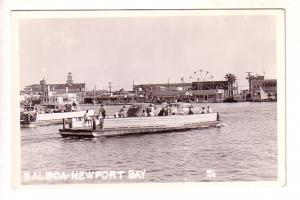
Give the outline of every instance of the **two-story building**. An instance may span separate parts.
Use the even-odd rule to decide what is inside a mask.
[[[277,80],[275,79],[260,79],[256,80],[254,79],[251,84],[251,88],[250,93],[251,91],[251,100],[254,101],[266,100],[275,101],[277,100]]]
[[[68,77],[67,78],[66,83],[61,83],[47,84],[45,80],[41,80],[39,84],[35,84],[24,87],[26,88],[20,92],[23,94],[30,97],[31,96],[39,96],[41,104],[42,103],[53,103],[55,102],[60,103],[61,101],[65,101],[64,102],[73,100],[80,101],[80,98],[82,94],[85,90],[85,83],[74,83],[72,77],[72,73],[68,73]]]

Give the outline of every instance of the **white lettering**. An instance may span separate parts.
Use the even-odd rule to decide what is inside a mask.
[[[26,181],[30,181],[31,180],[31,176],[30,172],[24,172],[23,175],[24,180]]]
[[[76,171],[72,171],[71,174],[71,179],[76,180],[78,179],[78,172]]]
[[[52,180],[52,172],[46,172],[46,176],[45,174],[46,178],[45,176],[46,180]]]
[[[56,180],[60,180],[60,176],[61,177],[59,172],[54,172],[52,175],[53,179]]]
[[[103,171],[102,174],[102,179],[106,180],[106,178],[107,180],[109,175],[107,171]]]
[[[118,176],[119,174],[119,179],[120,179],[124,178],[121,176],[125,174],[125,171],[117,171]]]
[[[41,172],[34,172],[31,177],[32,180],[43,180],[42,177],[42,176]]]
[[[87,179],[91,179],[92,180],[94,176],[94,173],[96,172],[90,171],[86,173],[86,175]]]
[[[110,171],[109,174],[109,179],[111,180],[112,179],[116,179],[116,171]]]
[[[138,170],[118,171],[113,170],[109,171],[81,171],[61,172],[57,171],[41,172],[23,172],[22,176],[24,181],[49,181],[74,180],[78,181],[87,180],[99,179],[106,180],[122,180],[124,176],[128,175],[127,176],[128,179],[144,179],[145,177],[146,171],[144,170]]]
[[[84,171],[80,171],[79,174],[78,180],[84,180],[85,179],[84,174],[85,176],[85,172]]]
[[[142,178],[143,180],[145,178],[146,170],[139,170]]]
[[[97,179],[102,176],[100,175],[102,174],[101,171],[96,171],[95,176],[96,180]]]
[[[69,179],[68,178],[68,173],[67,175],[64,171],[63,173],[62,171],[60,179],[65,180]]]
[[[144,179],[146,171],[144,170],[129,170],[128,173],[128,179]]]

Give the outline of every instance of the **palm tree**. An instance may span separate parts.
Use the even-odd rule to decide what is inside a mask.
[[[224,79],[228,82],[228,86],[229,96],[232,97],[233,95],[233,85],[236,81],[236,79],[237,79],[235,75],[231,73],[227,73],[224,78],[226,78]]]

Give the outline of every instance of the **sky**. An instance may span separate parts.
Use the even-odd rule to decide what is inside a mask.
[[[31,84],[37,83],[44,77],[47,83],[65,83],[68,72],[72,72],[74,82],[85,82],[88,90],[92,90],[96,85],[96,89],[107,89],[110,81],[113,91],[122,88],[132,90],[132,84],[151,83],[181,82],[181,77],[187,77],[195,71],[204,70],[213,75],[215,81],[224,79],[225,73],[232,73],[236,75],[240,89],[247,89],[246,71],[255,74],[261,74],[265,71],[266,78],[276,78],[276,25],[275,16],[269,15],[233,15],[231,16],[207,16],[125,17],[113,17],[66,19],[61,18],[55,19],[51,18],[39,19],[21,19],[19,29],[19,51],[21,88]]]

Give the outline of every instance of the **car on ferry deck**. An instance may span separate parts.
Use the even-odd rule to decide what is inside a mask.
[[[143,115],[146,111],[146,110],[150,108],[150,109],[152,108],[153,113],[154,111],[154,116],[157,116],[158,112],[157,111],[156,106],[152,105],[154,104],[141,103],[137,103],[132,105],[128,108],[126,115],[128,116],[126,117],[139,117],[143,116]]]
[[[169,110],[168,108],[169,115],[188,115],[190,107],[191,108],[195,114],[199,114],[201,113],[201,109],[199,107],[195,107],[191,104],[189,103],[185,103],[180,102],[176,103],[173,103],[169,104]],[[146,108],[152,107],[152,111],[154,112],[154,116],[158,116],[158,114],[161,108],[158,105],[157,107],[152,104],[142,103],[138,103],[130,106],[127,111],[127,117],[139,117],[143,116],[143,110],[145,111],[148,109]]]
[[[191,107],[194,114],[198,114],[201,113],[201,109],[199,107],[195,107],[190,103],[176,102],[178,103],[172,103],[169,105],[170,109],[169,110],[169,114],[174,115],[188,115],[189,111],[189,110]]]

